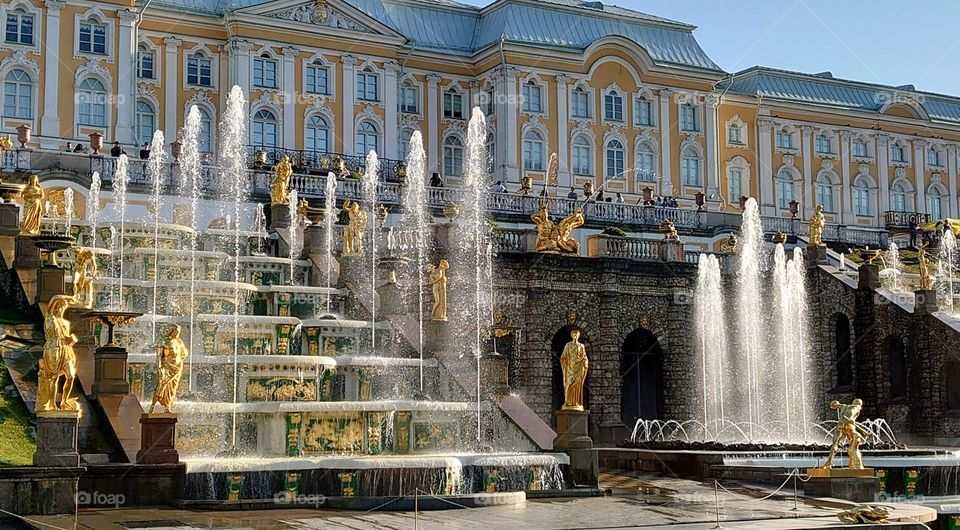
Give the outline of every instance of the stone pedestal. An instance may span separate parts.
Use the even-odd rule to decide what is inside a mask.
[[[827,246],[817,246],[809,245],[805,250],[805,256],[808,266],[815,266],[828,264]]]
[[[304,249],[307,254],[316,255],[325,255],[326,250],[325,231],[325,226],[317,224],[312,224],[304,227]]]
[[[40,267],[41,261],[40,262],[41,251],[34,243],[33,239],[28,236],[18,235],[16,238],[14,267],[21,269],[34,269]]]
[[[481,378],[487,394],[496,395],[504,395],[509,394],[509,370],[507,358],[497,353],[489,353],[480,359]]]
[[[856,470],[852,469],[834,469],[812,468],[807,470],[810,479],[804,483],[804,494],[809,496],[837,498],[861,503],[866,502],[876,502],[880,489],[880,482],[873,469]]]
[[[79,411],[48,411],[37,413],[37,449],[33,461],[35,466],[52,467],[79,467],[80,457],[78,451],[78,441]]]
[[[174,464],[179,463],[179,455],[176,449],[176,435],[177,415],[172,413],[162,414],[144,414],[140,416],[141,434],[141,448],[136,457],[136,463],[141,464]]]
[[[937,299],[937,294],[935,290],[917,290],[915,293],[915,303],[914,314],[928,314],[933,313],[939,310]]]
[[[444,347],[449,346],[447,342],[448,336],[448,321],[439,321],[429,320],[424,323],[424,357],[435,357],[438,352],[443,351]],[[433,306],[428,306],[424,311],[429,313],[429,308]]]
[[[279,228],[290,228],[290,214],[289,205],[282,204],[270,205],[271,216],[269,229],[273,230]]]
[[[379,300],[378,315],[387,316],[406,314],[402,294],[395,278],[391,278],[388,282],[378,287],[377,290]]]
[[[881,284],[879,272],[880,269],[878,265],[874,264],[865,263],[860,265],[859,269],[858,286],[859,290],[873,290],[879,288]]]
[[[597,453],[593,448],[592,440],[588,434],[588,423],[589,411],[565,410],[557,410],[555,412],[557,423],[556,436],[553,446],[554,450],[563,450],[570,458],[570,467],[575,484],[582,486],[598,487],[599,466]]]
[[[127,394],[131,391],[128,376],[127,358],[128,354],[124,348],[110,345],[106,345],[96,350],[94,354],[95,364],[95,374],[91,392],[95,395],[106,394]]]
[[[19,206],[11,202],[2,202],[0,205],[0,236],[8,236],[10,237],[19,235]]]
[[[54,296],[67,294],[66,280],[67,274],[67,270],[59,267],[43,267],[38,270],[37,289],[37,303],[48,303]]]

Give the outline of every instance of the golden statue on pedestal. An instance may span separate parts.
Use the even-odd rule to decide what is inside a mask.
[[[845,439],[849,440],[848,452],[848,469],[863,470],[862,455],[859,448],[860,443],[863,438],[872,435],[858,424],[857,420],[862,409],[863,402],[859,399],[854,399],[851,404],[843,404],[838,401],[830,402],[830,408],[838,411],[838,423],[834,430],[834,438],[828,459],[821,467],[825,469],[832,468],[833,460],[839,448],[840,443]]]
[[[148,414],[153,414],[154,410],[158,403],[169,413],[173,412],[172,408],[177,396],[177,393],[182,375],[184,362],[189,353],[180,335],[180,325],[173,325],[168,331],[166,337],[158,346],[157,352],[158,362],[158,380],[151,405]]]
[[[271,205],[288,205],[290,200],[290,180],[293,173],[292,164],[288,156],[284,156],[280,162],[276,164],[275,171],[275,175],[271,185]]]
[[[574,213],[561,220],[557,227],[557,244],[558,250],[564,253],[575,254],[579,253],[580,244],[576,239],[572,238],[572,233],[574,229],[578,228],[584,224],[584,217],[582,208],[577,208]]]
[[[432,291],[434,303],[431,316],[431,319],[435,321],[447,321],[447,281],[446,272],[449,267],[448,261],[442,259],[437,266],[430,264],[426,267],[429,274],[429,281],[432,287]]]
[[[720,241],[718,245],[718,251],[726,253],[734,253],[738,252],[739,248],[739,243],[737,238],[735,234],[731,233],[728,237]]]
[[[674,223],[668,219],[664,219],[659,225],[658,228],[665,240],[679,240],[679,236],[676,228]]]
[[[579,242],[571,237],[573,230],[585,224],[582,208],[577,208],[574,213],[563,219],[557,224],[550,219],[546,203],[541,203],[537,212],[531,215],[531,219],[537,227],[536,251],[541,252],[555,251],[563,253],[578,254],[580,246]]]
[[[583,401],[583,388],[588,370],[589,361],[583,344],[579,342],[580,331],[574,329],[571,333],[571,341],[566,344],[562,353],[560,360],[563,378],[565,402],[560,410],[584,410]]]
[[[814,214],[810,220],[809,235],[809,245],[819,247],[824,246],[823,241],[823,232],[826,224],[826,220],[823,214],[823,209],[822,205],[817,205]]]
[[[92,250],[88,249],[78,249],[76,252],[76,257],[73,286],[73,295],[74,303],[82,307],[89,308],[93,308],[94,298],[94,280],[97,276],[98,270],[94,254]]]
[[[23,217],[21,222],[20,231],[22,235],[38,235],[40,231],[41,222],[44,211],[45,192],[39,183],[38,175],[32,175],[26,187],[21,191],[21,196],[23,203]]]
[[[555,223],[549,217],[549,213],[545,202],[540,204],[539,209],[535,213],[530,216],[537,228],[536,252],[541,252],[558,250],[557,241],[557,228]]]
[[[80,411],[76,398],[70,396],[76,376],[76,357],[73,346],[78,342],[77,337],[71,333],[70,322],[64,317],[64,313],[73,298],[65,295],[56,295],[51,300],[48,307],[48,314],[44,323],[45,342],[42,357],[39,363],[38,385],[36,407],[37,413],[57,410],[68,411]],[[64,380],[59,406],[55,400],[61,376]]]
[[[929,291],[933,289],[933,279],[930,273],[928,260],[926,256],[926,251],[927,245],[925,244],[918,247],[918,258],[920,282],[919,289],[925,291]]]
[[[349,220],[348,225],[344,226],[343,237],[343,255],[363,255],[363,246],[368,217],[367,213],[363,211],[359,203],[345,199],[343,205],[343,211],[347,213]]]

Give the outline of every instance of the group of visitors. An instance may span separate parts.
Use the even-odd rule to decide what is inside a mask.
[[[663,196],[659,195],[648,200],[638,199],[638,204],[642,204],[644,206],[648,206],[672,208],[679,208],[678,200],[672,196]]]

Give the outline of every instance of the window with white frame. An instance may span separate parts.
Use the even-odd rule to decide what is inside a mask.
[[[99,79],[93,78],[85,78],[78,86],[76,95],[78,111],[78,125],[83,125],[101,127],[105,127],[107,124],[106,116],[107,106],[107,92],[103,84]]]
[[[34,45],[34,15],[27,13],[21,9],[6,13],[5,30],[5,42],[9,44]]]
[[[776,145],[778,149],[793,149],[792,135],[789,131],[785,130],[778,130],[776,133]]]
[[[252,137],[252,143],[258,148],[276,148],[278,145],[278,132],[279,128],[277,119],[273,112],[267,109],[262,109],[255,113],[253,120]]]
[[[253,70],[253,84],[255,87],[272,89],[278,88],[277,79],[277,62],[271,58],[269,54],[264,54],[259,57],[254,59]]]
[[[485,116],[489,117],[495,115],[495,90],[492,88],[480,92],[480,104]]]
[[[29,119],[33,119],[33,82],[30,76],[26,71],[19,69],[13,69],[6,74],[4,81],[4,89],[3,116],[7,118]]]
[[[637,147],[636,157],[637,173],[637,177],[639,181],[648,182],[655,182],[655,152],[652,146],[644,142],[640,142]]]
[[[485,147],[486,151],[487,171],[492,174],[495,169],[496,165],[496,136],[493,132],[489,132],[486,137]]]
[[[728,170],[728,182],[729,198],[733,201],[744,195],[742,186],[744,169],[740,167],[730,167]]]
[[[201,54],[197,53],[188,57],[187,62],[187,84],[193,86],[208,87],[212,86],[212,64],[210,59]]]
[[[604,95],[604,118],[606,121],[619,122],[624,122],[623,97],[616,89],[613,89]]]
[[[907,208],[907,189],[902,182],[895,182],[891,188],[891,210],[898,212],[906,212]]]
[[[832,154],[832,147],[830,138],[823,134],[819,134],[821,135],[817,135],[815,142],[815,151],[819,154]]]
[[[156,79],[155,74],[155,58],[154,51],[145,45],[139,45],[137,53],[137,77],[141,79]]]
[[[869,184],[867,180],[861,177],[857,177],[854,182],[853,191],[853,203],[855,214],[859,216],[868,216],[871,214],[870,209],[870,197]]]
[[[532,79],[523,85],[523,96],[522,111],[537,113],[543,112],[542,86]]]
[[[733,144],[743,144],[741,131],[741,127],[736,124],[732,123],[728,125],[727,132],[727,137],[728,143]]]
[[[890,157],[892,162],[899,163],[903,163],[907,162],[906,148],[902,145],[898,144],[892,144],[890,148]]]
[[[790,209],[790,204],[794,199],[793,176],[787,168],[782,168],[778,171],[776,183],[778,207],[781,209]]]
[[[101,55],[107,55],[108,29],[106,25],[92,20],[80,22],[78,29],[79,37],[79,52]]]
[[[943,217],[942,213],[943,209],[943,194],[939,188],[933,185],[928,191],[926,199],[927,205],[927,213],[931,219],[939,220]]]
[[[625,149],[622,142],[613,138],[606,144],[606,169],[605,174],[608,179],[616,179],[623,175],[625,171]]]
[[[356,95],[357,99],[367,101],[379,101],[379,77],[372,69],[368,68],[356,74]]]
[[[927,155],[926,157],[927,161],[927,165],[933,167],[942,167],[940,152],[937,150],[930,147],[927,151]]]
[[[399,99],[400,101],[400,112],[411,114],[419,114],[419,91],[417,86],[410,81],[404,81],[400,87]]]
[[[379,132],[376,126],[372,123],[368,121],[364,121],[359,126],[355,138],[355,154],[363,156],[367,155],[372,151],[379,152]]]
[[[308,151],[315,153],[324,153],[329,152],[330,148],[329,139],[330,141],[330,126],[322,116],[314,115],[307,120],[305,129],[304,140],[304,148]]]
[[[410,142],[412,138],[413,133],[412,129],[407,128],[401,130],[400,136],[398,140],[398,152],[402,160],[406,160],[409,155],[410,151]]]
[[[572,151],[573,171],[575,175],[588,176],[593,175],[592,166],[592,148],[590,143],[583,135],[578,135],[573,142]]]
[[[684,186],[701,186],[701,160],[699,154],[692,148],[688,147],[682,151],[681,158],[681,175]]]
[[[591,117],[590,106],[590,94],[580,86],[577,86],[571,93],[571,116],[575,118],[580,118],[587,119]]]
[[[330,88],[329,84],[330,76],[330,71],[328,67],[318,62],[307,64],[305,72],[305,87],[307,92],[311,94],[330,95]]]
[[[634,100],[634,107],[635,126],[654,126],[654,107],[653,102],[644,95],[641,95]]]
[[[832,213],[836,212],[834,205],[833,182],[831,178],[825,174],[821,174],[816,179],[816,200],[818,205],[822,206],[824,211]]]
[[[461,140],[454,136],[449,136],[444,140],[443,149],[443,167],[445,176],[460,177],[463,172],[463,144]]]
[[[135,132],[138,145],[149,144],[152,140],[153,133],[156,129],[156,114],[152,104],[140,98],[136,103]]]
[[[867,142],[862,139],[858,138],[853,140],[851,147],[853,157],[864,158],[868,158],[869,156]]]
[[[680,127],[682,132],[698,132],[700,129],[699,123],[698,108],[692,104],[687,103],[680,106]]]
[[[199,150],[204,153],[213,153],[213,122],[210,114],[204,108],[199,108],[200,118],[200,129],[198,137]]]
[[[444,93],[443,102],[443,117],[449,119],[464,119],[463,100],[463,95],[454,89],[449,89]]]
[[[523,142],[523,164],[525,170],[534,171],[542,171],[544,167],[544,140],[538,131],[530,130],[524,135]]]

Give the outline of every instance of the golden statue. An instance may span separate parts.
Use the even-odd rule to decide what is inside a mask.
[[[929,291],[933,289],[933,280],[930,274],[929,263],[926,254],[927,244],[919,246],[918,251],[918,258],[920,281],[919,289],[925,291]]]
[[[76,252],[76,259],[73,286],[73,295],[74,303],[86,308],[92,308],[94,300],[94,280],[97,276],[98,270],[94,254],[92,250],[86,249],[78,249]]]
[[[810,221],[809,234],[809,244],[812,246],[824,246],[823,241],[823,233],[826,222],[825,216],[823,214],[823,208],[821,205],[817,205],[813,216]]]
[[[840,443],[845,439],[849,440],[848,452],[848,469],[864,470],[861,453],[859,447],[861,440],[871,434],[856,422],[862,409],[862,400],[854,399],[851,404],[843,404],[838,401],[830,402],[830,408],[839,411],[839,418],[838,423],[834,430],[834,437],[829,456],[822,468],[828,469],[832,467],[833,460],[839,448]]]
[[[349,218],[349,224],[344,227],[343,236],[343,255],[363,255],[363,246],[364,238],[367,222],[367,213],[363,211],[359,203],[345,199],[343,205],[343,209],[347,214]]]
[[[720,241],[718,248],[720,252],[729,253],[736,253],[739,247],[738,244],[738,240],[735,234],[731,233],[728,237]]]
[[[536,252],[541,252],[558,250],[558,233],[556,225],[549,217],[545,201],[535,213],[530,216],[537,228]]]
[[[300,198],[297,207],[297,213],[301,220],[308,220],[309,216],[309,205],[308,201],[304,198]]]
[[[572,238],[572,233],[574,229],[578,228],[584,224],[584,217],[582,208],[577,208],[574,213],[561,220],[557,227],[557,247],[560,252],[574,254],[579,254],[580,243],[576,239]]]
[[[580,330],[571,330],[571,341],[566,344],[562,353],[560,360],[563,378],[565,402],[560,410],[584,410],[583,403],[583,388],[587,374],[589,362],[584,345],[579,342]]]
[[[664,219],[659,225],[659,230],[663,235],[665,240],[679,240],[679,236],[676,228],[674,223],[668,219]]]
[[[885,524],[889,522],[888,520],[890,513],[888,507],[880,505],[863,504],[854,507],[854,508],[836,513],[839,520],[845,523],[854,524],[869,524],[876,523]]]
[[[148,413],[153,414],[155,408],[158,403],[163,406],[167,413],[171,413],[182,375],[184,362],[189,353],[183,341],[180,337],[180,325],[173,325],[168,331],[166,337],[158,346],[157,352],[158,360],[158,380],[152,403]]]
[[[446,272],[450,266],[447,260],[442,259],[437,266],[430,264],[426,267],[429,274],[429,281],[432,286],[432,290],[434,303],[431,318],[435,321],[447,321],[447,281]]]
[[[51,300],[48,307],[48,314],[44,322],[45,341],[42,358],[39,363],[38,385],[36,407],[37,412],[60,410],[67,411],[80,411],[76,398],[70,396],[76,376],[76,357],[73,346],[78,342],[77,337],[71,333],[70,322],[64,317],[64,313],[73,298],[65,295],[56,295]],[[61,376],[64,380],[59,405],[55,401]]]
[[[290,181],[293,171],[292,164],[288,156],[284,156],[280,162],[276,164],[275,171],[275,175],[271,185],[271,205],[288,205],[290,200]]]
[[[21,193],[24,211],[20,229],[22,235],[38,235],[40,232],[40,227],[44,209],[44,204],[45,196],[43,188],[39,185],[39,180],[37,175],[31,176],[28,184]]]
[[[558,186],[559,164],[559,158],[558,154],[554,152],[551,155],[549,159],[548,168],[545,181],[545,185],[548,184],[552,186]]]

